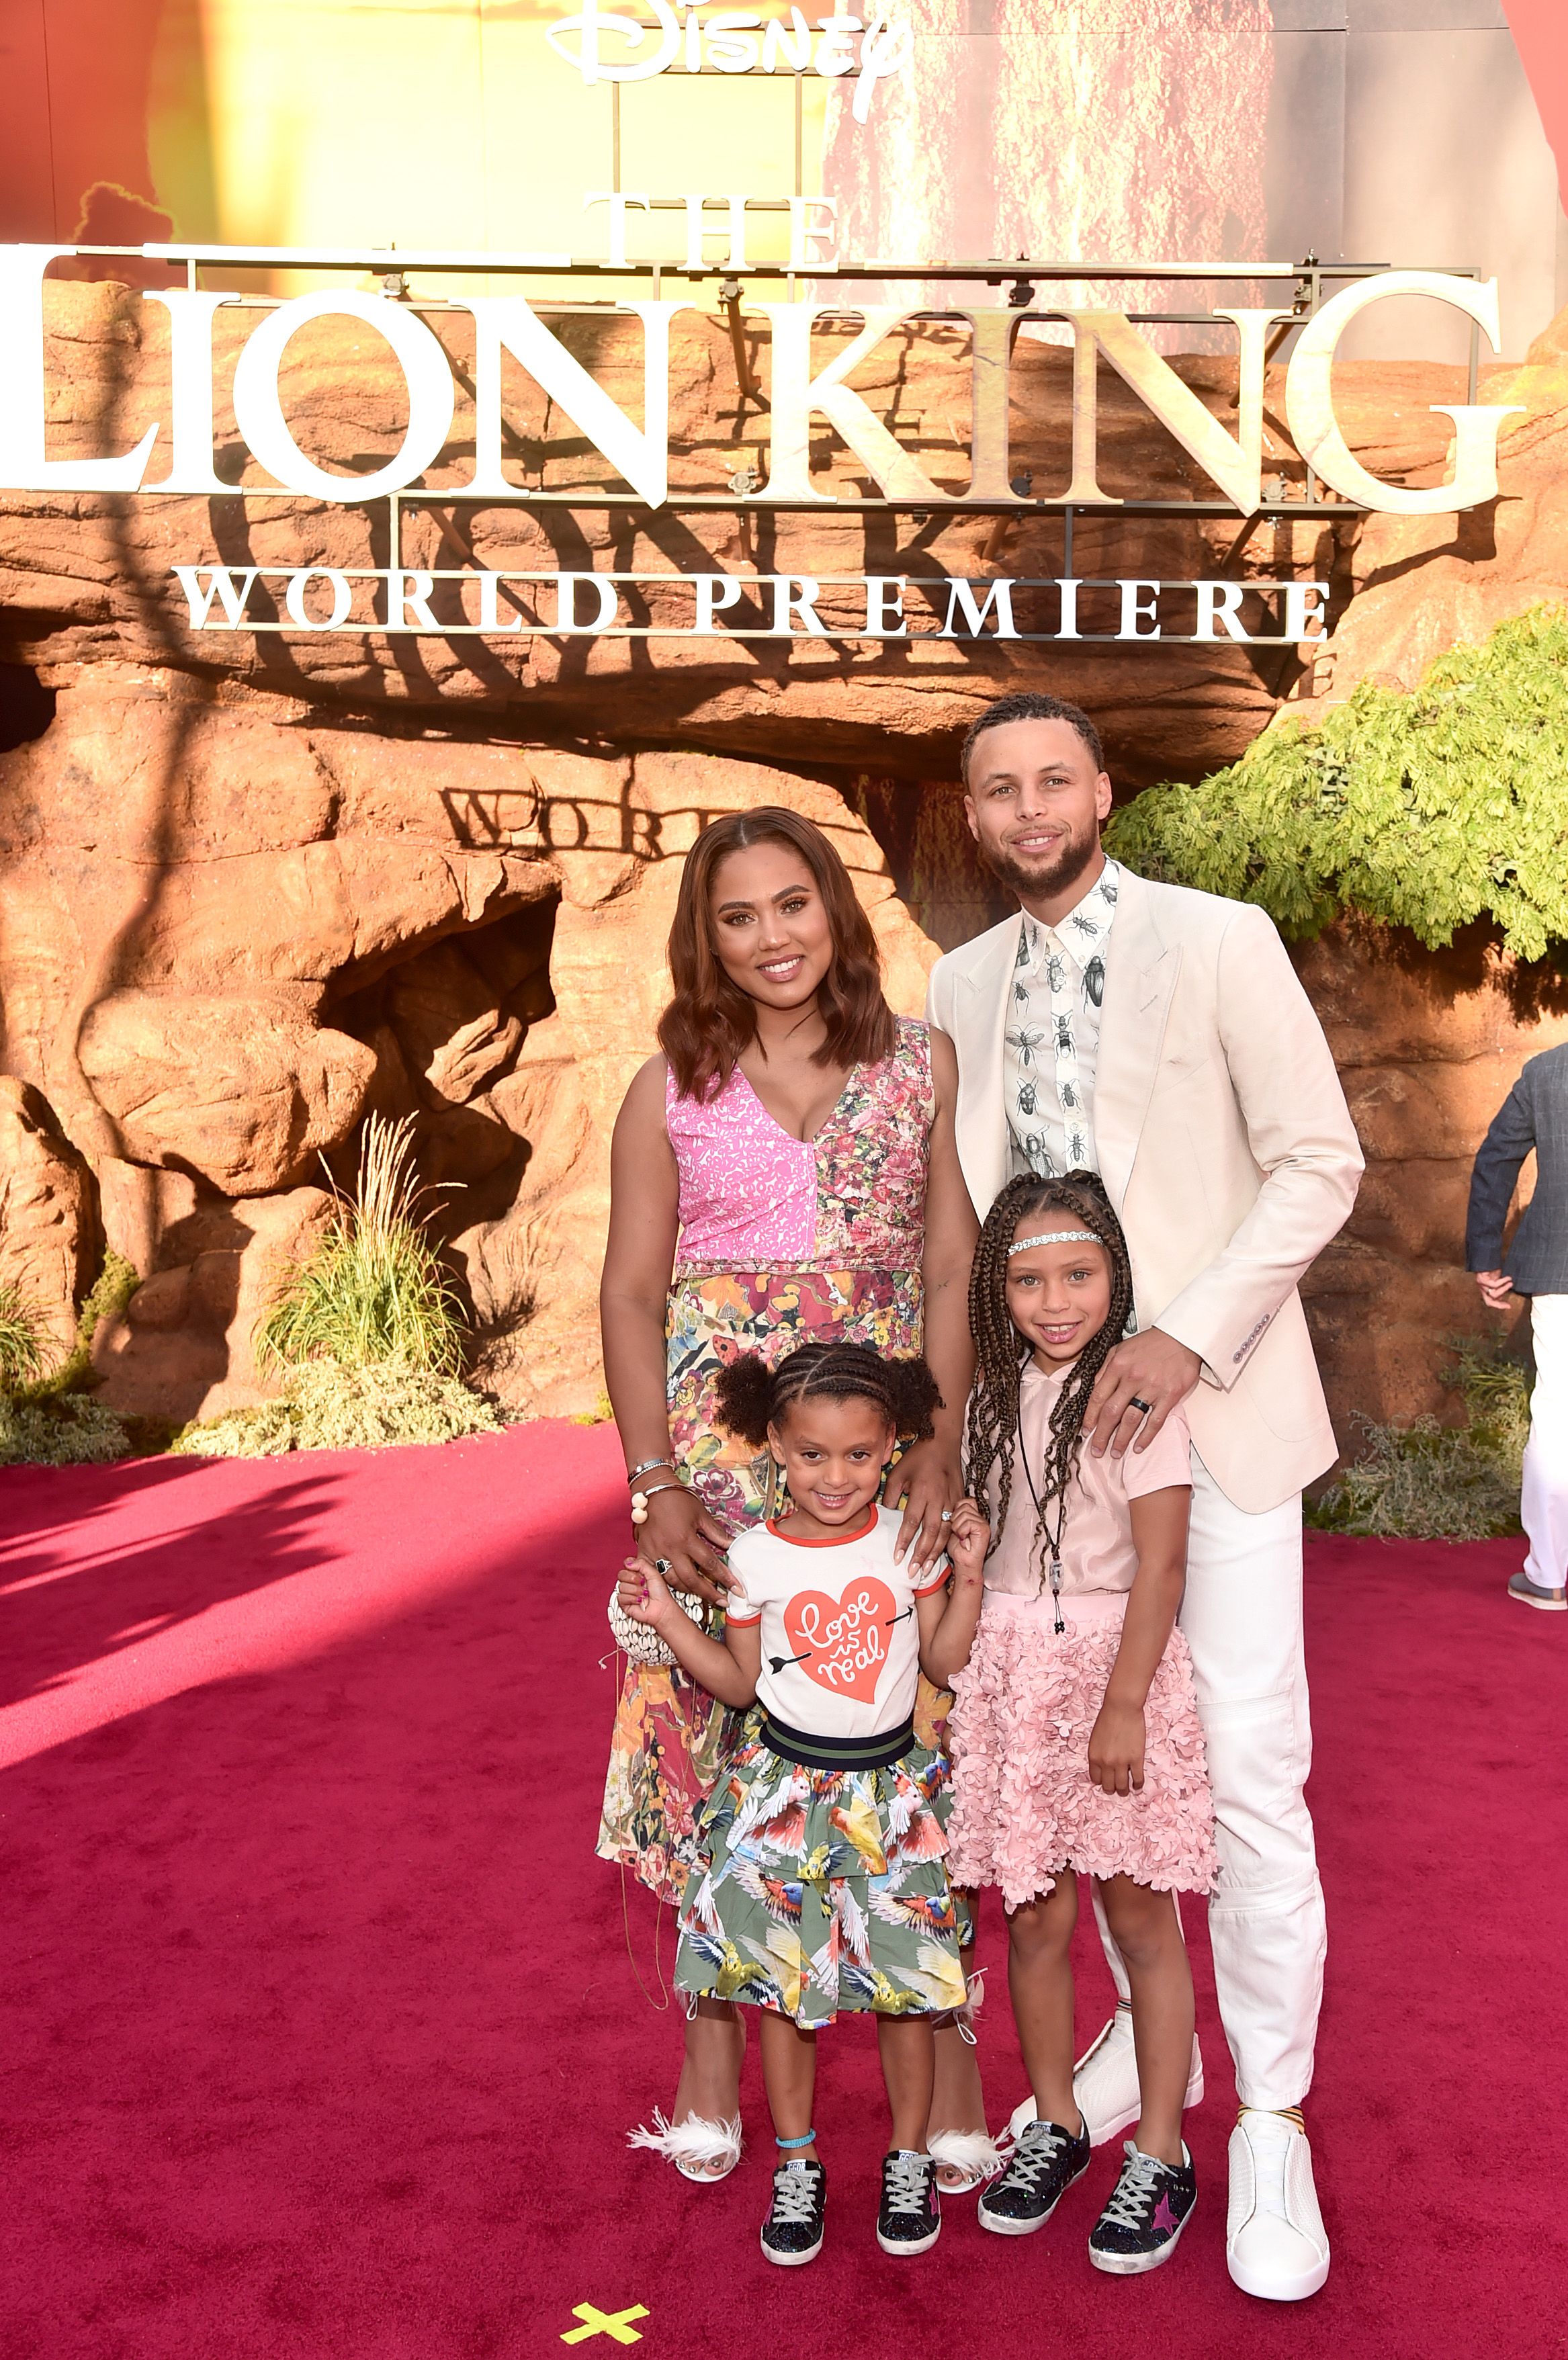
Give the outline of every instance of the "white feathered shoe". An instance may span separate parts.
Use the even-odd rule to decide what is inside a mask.
[[[1012,2143],[1006,2136],[1001,2144],[984,2131],[940,2131],[929,2136],[928,2151],[937,2166],[938,2183],[943,2196],[971,2193],[1003,2169]]]
[[[943,2195],[970,2194],[1006,2167],[1014,2143],[1012,2132],[1004,2132],[999,2141],[985,2131],[948,2131],[933,2133],[928,2141],[928,2150],[937,2165],[938,2184]],[[984,1970],[978,1970],[968,1977],[966,2005],[953,2012],[955,2025],[966,2045],[976,2045],[975,2019],[984,2000]]]
[[[731,2174],[740,2158],[742,2148],[740,2116],[726,2121],[691,2115],[677,2124],[671,2124],[657,2107],[652,2114],[653,2129],[640,2125],[627,2136],[630,2147],[652,2151],[673,2164],[686,2180],[700,2184],[714,2184]]]

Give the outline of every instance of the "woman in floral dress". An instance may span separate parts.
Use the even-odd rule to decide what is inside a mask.
[[[883,995],[875,939],[839,857],[817,828],[785,808],[728,816],[703,831],[686,861],[669,948],[674,994],[659,1027],[661,1051],[635,1076],[615,1126],[610,1227],[601,1298],[606,1376],[632,1486],[646,1501],[641,1546],[669,1568],[670,1585],[721,1607],[729,1538],[770,1512],[772,1459],[718,1431],[712,1391],[718,1368],[747,1349],[774,1360],[806,1340],[828,1337],[864,1342],[884,1354],[925,1351],[945,1398],[934,1437],[906,1451],[889,1478],[888,1497],[905,1506],[898,1545],[920,1568],[942,1551],[945,1518],[961,1496],[959,1437],[972,1362],[966,1288],[976,1229],[954,1142],[957,1059],[946,1036],[893,1015]],[[676,1667],[628,1664],[615,1726],[598,1849],[674,1905],[681,1899],[696,1817],[737,1731],[735,1719]],[[687,2025],[685,2061],[670,2122],[648,2138],[691,2178],[722,2178],[739,2154],[739,2081],[745,2036],[730,2005],[705,1998]],[[956,2027],[940,2035],[935,2125],[984,2133],[978,2077]],[[917,1734],[938,1744],[948,1699],[923,1684]]]

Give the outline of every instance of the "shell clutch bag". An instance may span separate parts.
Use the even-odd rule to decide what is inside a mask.
[[[610,1592],[607,1616],[617,1645],[631,1663],[645,1667],[674,1667],[676,1659],[660,1636],[649,1626],[629,1617],[619,1605],[619,1582]],[[677,1603],[691,1620],[701,1627],[705,1621],[707,1607],[704,1599],[680,1590],[671,1590]]]

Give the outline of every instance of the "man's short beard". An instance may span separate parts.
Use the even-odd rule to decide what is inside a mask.
[[[1074,884],[1090,866],[1099,848],[1099,836],[1097,831],[1073,839],[1047,864],[1027,865],[1015,858],[1005,848],[980,845],[981,861],[997,878],[1022,899],[1036,899],[1057,894]]]

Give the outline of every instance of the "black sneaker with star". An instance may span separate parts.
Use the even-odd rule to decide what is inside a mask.
[[[1156,2268],[1169,2258],[1196,2202],[1196,2180],[1189,2152],[1183,2146],[1183,2164],[1176,2167],[1140,2152],[1131,2139],[1124,2144],[1124,2161],[1116,2188],[1089,2239],[1091,2262],[1101,2270],[1116,2275],[1134,2275]]]
[[[1039,2229],[1050,2217],[1061,2197],[1088,2167],[1091,2151],[1087,2125],[1080,2118],[1080,2129],[1075,2136],[1059,2124],[1037,2120],[1027,2124],[1019,2135],[1014,2155],[1003,2177],[981,2196],[977,2211],[982,2227],[1003,2235],[1025,2235]]]
[[[777,2264],[790,2267],[810,2262],[821,2249],[825,2232],[825,2170],[819,2162],[795,2157],[780,2164],[774,2171],[772,2208],[761,2230],[761,2245],[765,2257]]]
[[[928,2154],[899,2149],[885,2156],[883,2162],[882,2196],[877,2225],[877,2242],[887,2254],[910,2255],[927,2251],[937,2240],[940,2231],[940,2214],[935,2161]]]

